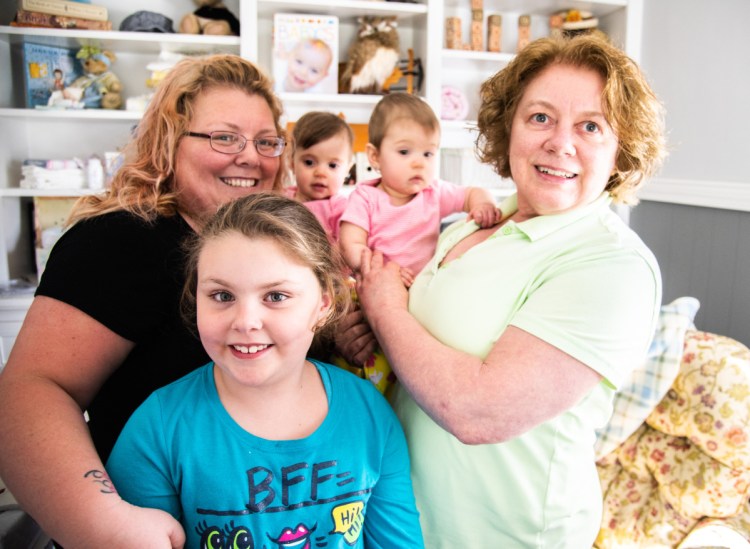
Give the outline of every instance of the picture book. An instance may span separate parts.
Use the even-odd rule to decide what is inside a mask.
[[[290,14],[278,13],[274,15],[272,68],[276,91],[280,93],[327,93],[336,94],[338,90],[339,45],[338,18],[330,15]]]
[[[73,17],[103,21],[108,21],[108,9],[104,6],[94,4],[64,0],[18,0],[18,8],[22,10],[39,12],[69,17]]]
[[[69,48],[28,43],[24,43],[23,48],[23,56],[24,76],[27,108],[46,107],[53,93],[62,94],[63,90],[84,73],[76,56],[77,50]]]

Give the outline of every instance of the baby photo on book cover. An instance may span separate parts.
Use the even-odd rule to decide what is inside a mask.
[[[272,65],[276,91],[280,93],[338,93],[338,17],[326,15],[288,14],[278,13],[274,16],[273,39],[273,52]]]

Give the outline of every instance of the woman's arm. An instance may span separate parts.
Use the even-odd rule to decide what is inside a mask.
[[[122,500],[109,480],[103,465],[95,450],[82,413],[104,382],[121,363],[133,347],[133,343],[121,337],[76,308],[48,297],[36,297],[30,307],[7,364],[0,377],[0,441],[0,475],[22,507],[34,517],[45,532],[65,546],[80,548],[139,546],[164,547],[180,547],[185,540],[181,525],[165,512],[131,506]]]
[[[368,320],[397,377],[424,411],[445,429],[468,445],[501,442],[517,436],[566,410],[582,399],[602,379],[599,374],[569,355],[524,331],[511,326],[507,328],[484,360],[444,345],[430,335],[407,310],[408,295],[400,280],[397,266],[383,266],[382,255],[363,252],[361,274],[358,278],[357,291]]]

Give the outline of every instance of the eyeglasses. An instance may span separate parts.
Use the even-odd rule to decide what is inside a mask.
[[[267,157],[278,157],[283,153],[286,143],[283,137],[267,137],[256,139],[248,139],[241,135],[233,132],[219,131],[215,131],[207,134],[194,132],[185,132],[187,136],[209,139],[211,148],[218,152],[226,154],[238,154],[243,151],[248,141],[253,143],[258,154]]]

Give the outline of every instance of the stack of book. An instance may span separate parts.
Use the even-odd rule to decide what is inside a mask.
[[[64,0],[18,0],[18,9],[11,26],[71,29],[100,30],[112,30],[112,22],[108,20],[108,12],[106,7],[88,3]]]

